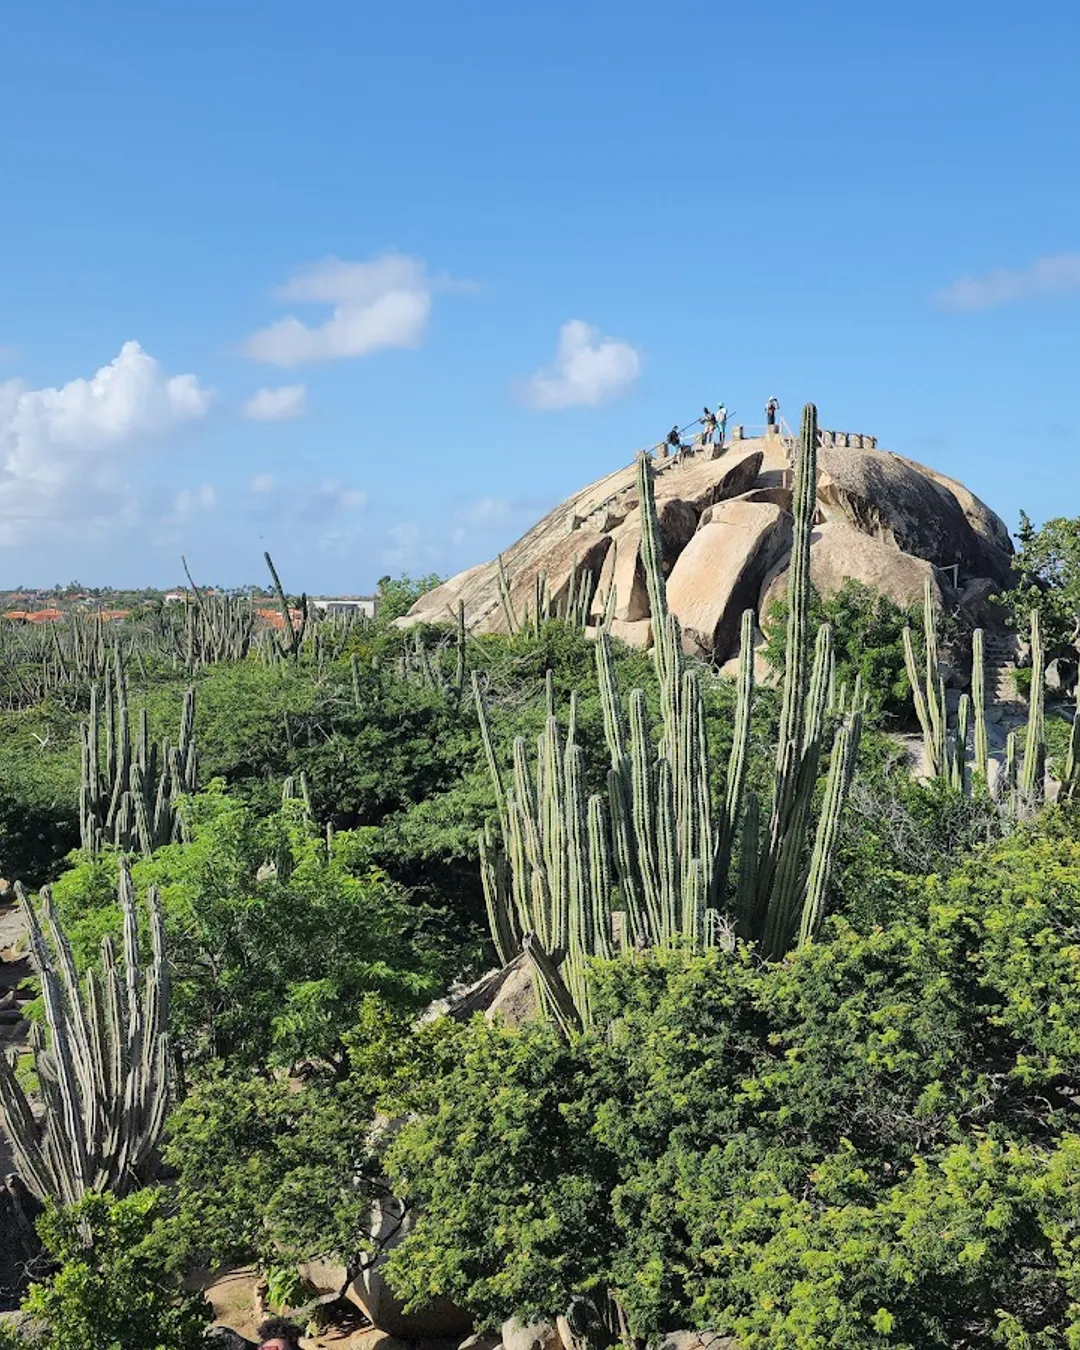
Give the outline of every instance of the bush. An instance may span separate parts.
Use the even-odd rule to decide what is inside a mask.
[[[172,1221],[165,1217],[162,1192],[150,1188],[120,1200],[108,1195],[91,1194],[70,1209],[50,1205],[38,1222],[39,1233],[56,1266],[54,1273],[33,1285],[22,1310],[30,1319],[34,1331],[24,1350],[198,1350],[214,1315],[204,1297],[184,1292],[177,1277],[171,1273]],[[0,1345],[18,1350],[25,1344],[16,1334],[5,1340],[0,1329]]]
[[[837,688],[846,683],[850,691],[859,675],[868,694],[870,710],[907,721],[911,715],[911,690],[905,667],[902,633],[905,625],[921,633],[921,611],[903,609],[885,595],[849,577],[839,592],[823,599],[812,589],[809,616],[812,627],[827,621],[833,628]],[[786,598],[773,603],[768,619],[768,639],[764,654],[772,667],[782,672],[785,662],[787,605]]]
[[[415,903],[370,860],[370,842],[362,831],[336,834],[329,855],[325,838],[311,834],[298,801],[269,817],[259,817],[251,806],[232,799],[218,786],[189,803],[191,842],[169,845],[131,868],[136,887],[158,886],[162,897],[172,977],[171,1031],[188,1064],[218,1059],[253,1069],[314,1059],[345,1065],[344,1035],[356,1021],[366,992],[378,992],[392,1004],[416,1009],[444,987],[453,958],[428,909]],[[102,931],[116,931],[120,919],[115,901],[116,856],[110,855],[65,873],[53,889],[57,910],[83,963],[94,959]]]
[[[948,878],[894,877],[901,919],[861,933],[843,916],[829,920],[824,937],[783,964],[764,967],[751,951],[651,952],[601,966],[595,1034],[566,1045],[544,1026],[517,1032],[483,1025],[440,1031],[448,1046],[394,1091],[386,1106],[413,1114],[386,1154],[387,1175],[419,1206],[416,1226],[389,1262],[400,1291],[415,1302],[444,1293],[471,1307],[490,1325],[507,1315],[553,1316],[579,1297],[615,1291],[634,1335],[652,1338],[683,1326],[736,1334],[744,1348],[1066,1346],[1080,1338],[1080,1272],[1075,1214],[1080,1203],[1080,1145],[1070,1093],[1080,1071],[1080,855],[1075,815],[1050,811],[1041,822],[972,857]]]

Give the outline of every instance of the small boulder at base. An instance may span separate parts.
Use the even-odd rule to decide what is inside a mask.
[[[516,1318],[511,1318],[503,1323],[501,1331],[501,1343],[505,1350],[565,1350],[556,1325],[551,1322],[522,1323]]]
[[[710,1331],[690,1331],[678,1330],[660,1338],[657,1344],[658,1350],[738,1350],[738,1342],[734,1337]]]
[[[1069,658],[1058,657],[1050,661],[1047,665],[1045,679],[1047,688],[1051,691],[1058,694],[1065,694],[1075,688],[1077,681],[1077,663]]]
[[[700,528],[677,562],[667,581],[668,605],[681,624],[686,648],[721,663],[737,650],[742,611],[755,607],[763,580],[771,565],[790,548],[792,518],[775,504],[728,501],[715,508],[710,523]]]

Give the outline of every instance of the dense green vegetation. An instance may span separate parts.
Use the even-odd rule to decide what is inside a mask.
[[[767,821],[788,705],[779,689],[746,690],[699,666],[665,670],[616,642],[597,647],[569,621],[532,619],[511,636],[460,638],[452,623],[400,632],[390,622],[428,582],[384,581],[379,621],[309,630],[295,650],[260,642],[232,651],[237,619],[223,617],[200,658],[179,659],[169,636],[123,628],[131,725],[145,708],[149,741],[175,735],[186,691],[194,686],[198,792],[178,799],[175,838],[129,864],[137,894],[158,897],[168,958],[171,1101],[156,1183],[120,1198],[91,1193],[73,1205],[45,1201],[33,1287],[18,1292],[37,1332],[0,1327],[0,1345],[65,1350],[188,1350],[200,1343],[208,1311],[182,1282],[194,1270],[253,1261],[285,1305],[311,1302],[296,1267],[318,1256],[355,1271],[371,1253],[370,1206],[391,1193],[410,1205],[413,1226],[386,1266],[393,1288],[415,1308],[448,1297],[483,1325],[566,1314],[583,1341],[647,1343],[681,1327],[735,1334],[743,1347],[1066,1347],[1080,1344],[1080,961],[1080,804],[997,795],[974,772],[917,781],[896,731],[916,731],[902,630],[923,621],[856,585],[773,623],[770,657],[787,672],[793,632],[810,652],[816,622],[830,623],[836,662],[790,853],[803,876],[819,852],[837,734],[850,725],[856,681],[866,693],[858,766],[830,847],[825,903],[810,929],[767,958],[731,899],[746,891],[747,833],[733,835],[723,920],[601,950],[548,951],[587,1014],[569,1030],[553,1017],[422,1016],[428,1004],[496,965],[480,880],[478,835],[504,821],[469,683],[481,688],[491,754],[507,785],[518,760],[564,752],[587,800],[612,792],[612,710],[623,706],[657,748],[677,684],[685,710],[699,697],[708,807],[720,818],[733,781]],[[79,970],[99,969],[101,937],[121,938],[117,849],[79,850],[81,735],[96,674],[73,667],[46,697],[0,712],[0,869],[37,889],[45,882]],[[1063,784],[1075,740],[1067,717],[1051,718],[1037,752]],[[576,788],[548,787],[538,800],[574,807]],[[537,982],[549,1013],[560,988]]]

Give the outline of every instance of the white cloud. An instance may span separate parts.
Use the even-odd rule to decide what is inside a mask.
[[[1040,258],[1025,269],[998,269],[980,276],[961,277],[934,297],[936,303],[946,308],[968,311],[982,310],[1038,296],[1080,291],[1080,253],[1067,253]]]
[[[133,340],[124,344],[118,356],[88,379],[75,379],[58,388],[31,389],[19,378],[0,383],[0,545],[15,545],[46,523],[72,522],[83,533],[134,514],[134,498],[121,473],[125,461],[135,453],[154,450],[180,427],[205,417],[215,396],[191,374],[171,376]]]
[[[642,364],[638,351],[626,341],[600,336],[599,330],[581,320],[570,320],[560,328],[555,364],[535,373],[523,388],[523,400],[537,409],[552,410],[577,405],[595,406],[613,399],[627,391],[640,375]]]
[[[496,526],[507,522],[515,510],[512,503],[505,499],[487,496],[468,503],[455,512],[455,518],[465,525],[482,528]]]
[[[249,485],[251,492],[258,494],[265,494],[270,492],[273,488],[275,484],[275,479],[273,475],[268,473],[263,473],[252,478]]]
[[[250,358],[288,368],[310,362],[363,356],[386,347],[417,347],[425,334],[431,306],[433,283],[422,260],[389,252],[366,263],[331,258],[300,268],[276,294],[282,301],[333,306],[331,316],[318,326],[309,326],[292,314],[250,335],[242,349]]]
[[[242,407],[243,416],[251,420],[268,421],[280,421],[293,419],[302,415],[306,410],[306,386],[300,384],[269,388],[265,387],[258,390]]]
[[[170,517],[170,523],[181,524],[190,520],[197,512],[215,510],[218,501],[216,492],[212,485],[204,484],[195,489],[184,488],[176,495]]]

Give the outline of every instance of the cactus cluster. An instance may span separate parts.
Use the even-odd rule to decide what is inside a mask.
[[[153,955],[144,969],[140,961],[134,888],[126,865],[122,863],[117,894],[123,918],[123,960],[121,969],[109,937],[102,942],[101,974],[91,969],[79,985],[69,944],[52,911],[48,887],[41,891],[43,925],[21,885],[16,889],[28,921],[33,961],[41,979],[48,1035],[35,1023],[30,1042],[45,1114],[38,1121],[16,1077],[14,1061],[0,1053],[0,1102],[21,1179],[36,1197],[72,1204],[88,1192],[108,1190],[120,1195],[147,1181],[164,1121],[169,1096],[168,977],[161,910],[155,889],[146,896]]]
[[[159,746],[150,742],[146,709],[141,709],[133,737],[124,664],[117,653],[106,674],[101,694],[97,685],[91,687],[89,719],[82,727],[82,778],[80,794],[81,843],[87,853],[94,854],[106,843],[148,856],[157,848],[182,837],[183,824],[177,808],[179,797],[197,790],[197,758],[194,737],[195,689],[189,688],[185,695],[178,740],[174,747],[166,738]]]
[[[927,777],[940,779],[967,796],[980,792],[990,793],[1014,815],[1025,815],[1046,799],[1047,755],[1045,732],[1045,655],[1039,612],[1032,610],[1030,617],[1031,676],[1028,719],[1022,738],[1016,730],[1008,734],[1002,771],[994,781],[990,771],[984,631],[976,628],[972,636],[972,666],[971,695],[962,693],[951,726],[939,658],[938,617],[930,579],[925,580],[923,613],[924,661],[919,664],[910,627],[903,634],[905,661],[916,713],[922,731]],[[1072,796],[1080,768],[1080,716],[1073,723],[1069,752],[1059,778],[1061,796]]]
[[[546,718],[533,766],[523,738],[514,743],[511,778],[503,774],[486,715],[479,680],[473,677],[484,748],[496,795],[501,842],[488,831],[481,840],[481,870],[492,935],[504,963],[524,949],[533,967],[544,1006],[567,1029],[590,1024],[589,959],[627,948],[682,942],[707,948],[735,929],[773,959],[813,937],[821,920],[840,819],[854,770],[861,720],[859,691],[835,728],[822,806],[814,824],[813,801],[832,723],[828,708],[833,672],[831,630],[822,627],[811,652],[808,639],[809,545],[815,507],[817,411],[806,407],[796,463],[787,665],[772,800],[767,817],[746,783],[753,691],[753,613],[744,614],[732,753],[719,811],[713,806],[705,708],[699,669],[684,657],[678,619],[668,611],[650,460],[638,457],[638,489],[642,523],[641,556],[651,603],[654,660],[660,692],[659,740],[654,734],[642,690],[620,693],[606,624],[598,628],[595,650],[609,761],[605,793],[585,793],[583,754],[576,734],[576,698],[572,696],[565,731],[558,720],[549,676]]]
[[[500,605],[507,630],[512,636],[519,633],[535,634],[542,623],[557,618],[571,626],[583,630],[590,622],[597,583],[595,572],[591,568],[580,566],[577,556],[573,559],[570,573],[564,585],[552,592],[547,571],[539,571],[534,579],[532,596],[519,616],[512,599],[510,579],[503,558],[498,555],[496,575]]]

